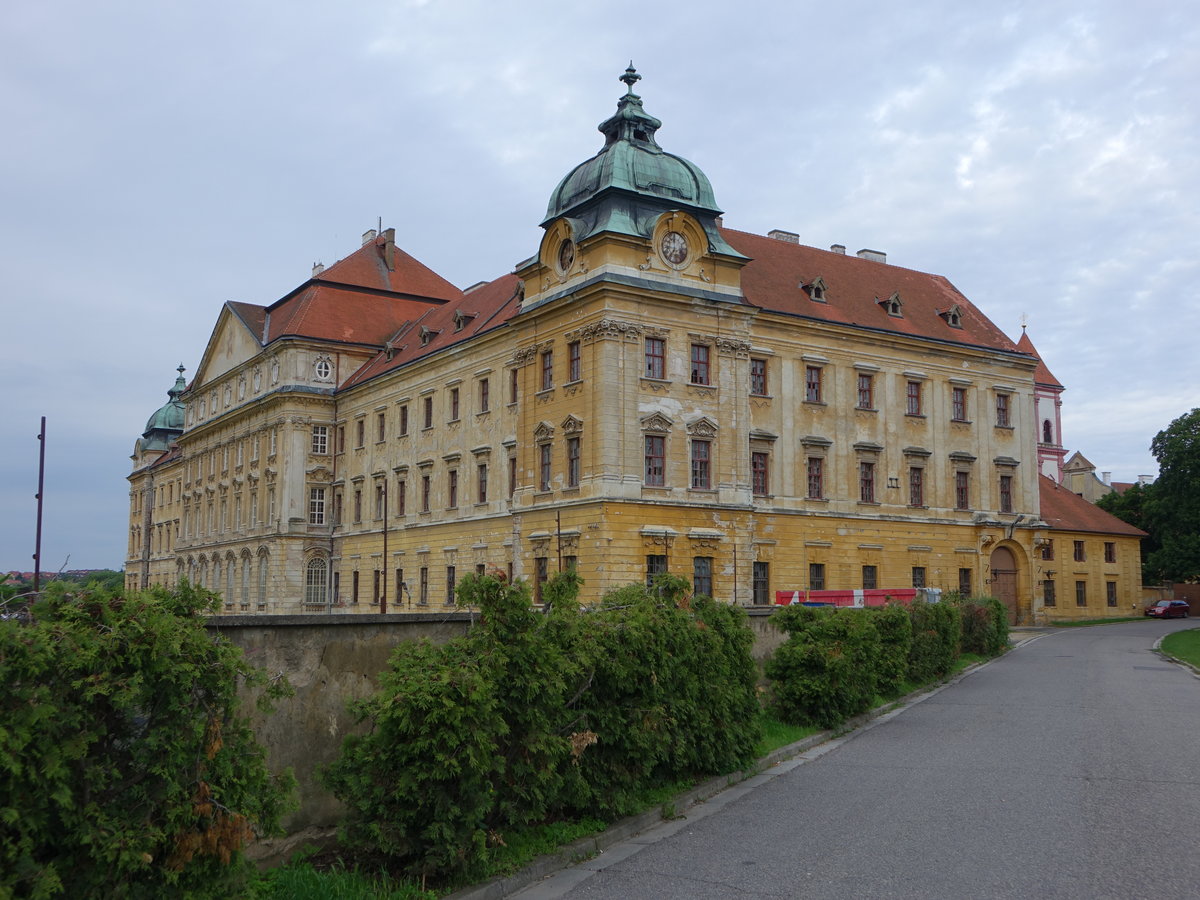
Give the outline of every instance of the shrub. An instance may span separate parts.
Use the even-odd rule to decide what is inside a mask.
[[[961,612],[962,630],[962,651],[987,656],[995,656],[1005,651],[1008,644],[1008,618],[1007,611],[1002,602],[992,597],[961,599],[957,602]]]
[[[882,642],[871,611],[856,609],[825,610],[820,609],[787,617],[785,621],[790,633],[789,639],[777,649],[764,668],[772,682],[776,712],[783,721],[794,724],[812,724],[828,728],[870,708],[877,691]]]
[[[873,609],[875,616],[874,622],[880,638],[880,655],[877,665],[878,693],[886,697],[898,696],[908,676],[909,662],[913,636],[912,620],[908,610],[899,603]]]
[[[908,608],[912,623],[912,645],[909,655],[908,676],[911,681],[922,684],[943,676],[951,670],[958,656],[961,636],[961,621],[958,607],[951,602],[929,603],[922,600],[914,600]]]
[[[267,685],[264,673],[248,665],[237,648],[205,631],[203,616],[216,602],[212,594],[187,586],[124,596],[101,588],[52,585],[25,620],[0,619],[0,722],[0,895],[91,897],[229,896],[248,870],[240,851],[253,834],[276,832],[291,791],[291,776],[273,777],[266,769],[263,750],[238,712],[237,684]],[[278,696],[282,689],[268,685],[267,696]]]

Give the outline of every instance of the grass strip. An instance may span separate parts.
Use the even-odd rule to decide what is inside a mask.
[[[1161,643],[1161,649],[1165,654],[1190,664],[1195,667],[1200,668],[1200,628],[1174,632],[1166,636]]]

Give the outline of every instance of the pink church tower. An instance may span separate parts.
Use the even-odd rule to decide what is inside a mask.
[[[1022,326],[1022,334],[1017,344],[1017,348],[1037,358],[1038,364],[1035,373],[1035,414],[1038,425],[1037,455],[1039,471],[1059,484],[1063,482],[1063,466],[1065,454],[1061,432],[1061,396],[1065,388],[1049,370]]]

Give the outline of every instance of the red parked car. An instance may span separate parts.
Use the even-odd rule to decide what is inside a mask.
[[[1190,605],[1184,600],[1160,600],[1145,609],[1144,615],[1163,618],[1182,617],[1187,618],[1190,614]]]

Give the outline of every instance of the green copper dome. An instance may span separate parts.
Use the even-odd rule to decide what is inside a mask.
[[[166,450],[170,444],[184,429],[184,404],[179,398],[187,386],[183,376],[184,368],[181,364],[178,370],[179,374],[173,387],[168,392],[169,400],[149,418],[140,443],[143,449]]]
[[[563,216],[571,217],[577,240],[602,231],[649,237],[658,217],[667,210],[684,209],[703,222],[714,250],[740,256],[720,238],[715,220],[720,214],[709,179],[694,163],[663,150],[655,139],[662,122],[644,111],[641,98],[633,92],[633,85],[641,78],[631,65],[620,78],[627,86],[627,93],[619,99],[616,113],[597,127],[605,137],[604,147],[594,156],[574,168],[559,183],[550,198],[543,227]]]

